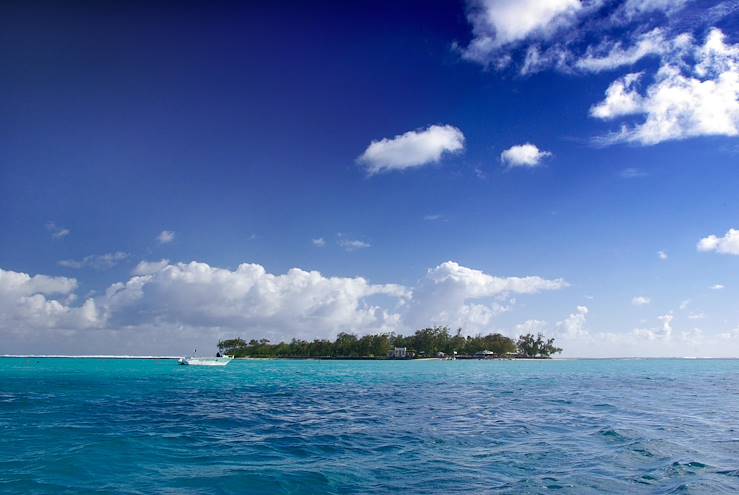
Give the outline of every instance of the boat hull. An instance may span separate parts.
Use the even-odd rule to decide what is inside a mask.
[[[224,366],[228,365],[233,358],[229,357],[209,358],[201,358],[185,357],[179,359],[179,365],[200,366]]]

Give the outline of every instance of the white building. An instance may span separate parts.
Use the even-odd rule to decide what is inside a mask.
[[[407,354],[407,350],[406,347],[395,347],[393,351],[391,352],[391,356],[392,358],[401,359],[406,358]]]

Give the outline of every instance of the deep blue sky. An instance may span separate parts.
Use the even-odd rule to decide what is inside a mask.
[[[646,58],[631,66],[592,75],[551,69],[526,75],[465,60],[460,52],[472,39],[469,5],[459,2],[366,2],[241,5],[230,3],[89,2],[72,5],[12,2],[0,7],[0,233],[0,267],[8,271],[77,278],[79,298],[127,278],[139,260],[199,261],[232,270],[242,262],[258,263],[277,275],[295,266],[333,276],[364,276],[374,283],[414,285],[427,269],[448,260],[498,276],[537,275],[549,279],[564,278],[571,286],[559,291],[517,298],[516,308],[500,316],[489,329],[508,329],[525,320],[561,321],[579,305],[587,305],[589,331],[629,333],[633,328],[660,326],[657,316],[674,312],[677,332],[679,304],[687,299],[707,318],[681,321],[685,331],[726,332],[738,327],[739,257],[696,251],[696,242],[711,233],[720,236],[739,225],[739,146],[735,137],[706,135],[657,143],[595,146],[591,139],[617,129],[622,122],[602,122],[587,115],[613,81],[628,72],[657,70],[660,58]],[[370,176],[357,160],[370,142],[434,124],[455,126],[465,133],[465,149],[424,167]],[[535,168],[505,168],[498,157],[504,149],[527,142],[553,153]],[[119,251],[127,253],[128,259],[107,270],[59,266],[59,262]],[[738,43],[735,15],[715,21],[730,43]],[[347,253],[336,244],[342,239],[362,240],[372,246]],[[69,235],[53,240],[48,223],[71,230]],[[161,245],[155,238],[163,230],[175,231],[175,241]],[[629,301],[637,295],[649,296],[652,304],[637,308]],[[321,249],[310,241],[320,236],[327,244]],[[637,177],[623,178],[625,169],[635,169]],[[701,43],[707,28],[693,34]],[[659,249],[668,252],[668,260],[658,259]]]

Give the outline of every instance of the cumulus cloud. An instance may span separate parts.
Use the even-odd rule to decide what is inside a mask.
[[[551,152],[540,150],[537,146],[530,143],[513,146],[503,151],[500,156],[501,162],[512,168],[520,167],[533,168],[538,167],[543,159],[552,155]]]
[[[359,163],[365,166],[370,175],[385,172],[403,170],[419,167],[433,163],[439,162],[444,154],[463,151],[465,138],[461,130],[449,125],[433,125],[423,130],[410,131],[392,138],[386,138],[372,142],[358,159]]]
[[[19,296],[27,296],[35,294],[53,295],[54,294],[65,295],[74,291],[77,287],[77,282],[74,278],[60,277],[52,277],[44,275],[39,275],[31,276],[25,273],[11,271],[0,269],[0,291],[3,295],[12,294]]]
[[[540,333],[551,336],[553,335],[558,341],[562,341],[570,343],[575,342],[581,342],[589,340],[590,334],[586,328],[587,316],[590,312],[588,307],[584,305],[578,305],[575,310],[566,317],[550,326],[548,321],[532,319],[516,325],[513,327],[512,336],[518,336],[524,334],[536,334]]]
[[[316,247],[325,247],[326,243],[325,239],[321,237],[317,238],[315,238],[311,240],[312,244]]]
[[[76,279],[63,277],[51,277],[43,275],[30,276],[29,274],[0,269],[0,333],[17,333],[35,329],[74,328],[88,328],[96,326],[100,323],[98,312],[94,301],[89,299],[79,306],[73,306],[75,299],[74,292],[78,285]]]
[[[697,244],[697,250],[703,252],[716,252],[722,254],[739,255],[739,230],[733,228],[728,230],[722,238],[715,235],[710,235],[700,240]]]
[[[664,59],[651,84],[641,93],[637,84],[641,78],[641,73],[631,73],[613,82],[606,91],[605,99],[591,108],[591,116],[601,119],[612,119],[630,115],[644,116],[643,122],[632,125],[623,125],[620,130],[596,139],[598,144],[611,144],[621,142],[651,145],[670,140],[677,140],[700,136],[739,136],[739,45],[728,45],[723,34],[719,29],[711,29],[703,45],[690,47]]]
[[[408,289],[396,284],[372,284],[362,277],[326,277],[318,272],[294,268],[281,275],[269,274],[261,265],[243,264],[232,270],[214,267],[204,263],[191,262],[167,265],[155,272],[134,277],[127,282],[111,286],[106,295],[113,319],[121,324],[140,324],[151,320],[198,327],[248,328],[255,334],[286,337],[292,336],[331,335],[341,331],[365,332],[374,329],[397,328],[399,316],[393,311],[368,302],[368,297],[382,295],[394,298],[396,302],[409,297]]]
[[[637,328],[632,331],[633,335],[639,337],[652,341],[659,340],[671,340],[673,330],[672,323],[674,316],[669,313],[657,317],[661,324],[661,326],[653,328]]]
[[[633,64],[650,55],[660,55],[674,47],[673,43],[677,41],[675,29],[688,23],[675,21],[680,10],[690,0],[628,0],[622,3],[599,0],[469,0],[468,21],[472,28],[472,40],[465,46],[455,45],[464,59],[498,69],[515,66],[523,75],[550,68],[571,73],[599,72]],[[690,21],[696,32],[701,32],[733,12],[732,7],[724,8],[718,0],[713,8],[704,8],[700,17],[693,16]]]
[[[222,337],[265,337],[275,340],[298,338],[334,337],[340,330],[361,333],[384,331],[409,332],[426,325],[441,324],[463,328],[466,334],[491,331],[498,315],[514,306],[516,297],[567,287],[565,280],[536,277],[499,277],[449,261],[431,268],[412,286],[372,283],[362,277],[334,277],[295,268],[281,274],[271,274],[258,264],[243,264],[231,270],[197,262],[172,264],[165,260],[139,263],[129,280],[113,284],[100,295],[79,302],[74,294],[78,287],[76,279],[0,270],[0,334],[5,352],[80,352],[177,354],[191,350],[193,345],[206,347]],[[684,355],[737,356],[738,330],[706,335],[700,329],[675,327],[675,317],[670,313],[659,316],[655,324],[620,333],[589,329],[589,308],[580,305],[566,317],[550,326],[544,321],[532,319],[513,327],[507,334],[542,333],[556,337],[568,356],[679,356]],[[695,313],[683,320],[692,324],[703,314]]]
[[[575,16],[582,8],[581,0],[478,0],[471,3],[468,19],[473,28],[473,40],[461,51],[464,58],[487,65],[492,64],[503,67],[508,61],[508,56],[504,50],[513,44],[530,39],[547,39],[559,29],[572,24]]]
[[[464,59],[498,70],[516,70],[525,75],[548,69],[553,69],[572,74],[597,73],[632,65],[647,57],[664,57],[681,48],[681,44],[689,42],[691,34],[679,32],[688,27],[696,34],[702,33],[734,13],[736,9],[732,1],[713,0],[700,8],[700,15],[694,15],[695,8],[683,15],[683,7],[692,0],[627,0],[623,3],[600,0],[468,0],[468,21],[472,29],[472,38],[465,46],[455,42],[455,47]]]
[[[85,341],[88,334],[78,333],[90,329],[100,332],[117,332],[118,339],[136,338],[153,344],[159,335],[166,335],[170,346],[181,344],[176,336],[186,334],[210,341],[221,335],[237,335],[277,339],[331,337],[342,331],[361,333],[384,331],[410,332],[421,326],[440,324],[463,327],[468,334],[488,330],[493,317],[514,304],[511,296],[560,289],[567,286],[564,280],[536,277],[497,277],[449,261],[432,268],[412,287],[395,284],[374,284],[362,277],[329,277],[317,272],[294,268],[283,274],[271,274],[258,264],[242,264],[233,270],[196,262],[174,264],[162,261],[139,263],[127,281],[112,284],[104,293],[78,304],[74,294],[78,284],[74,279],[0,271],[0,335],[13,333],[41,336],[40,329],[64,330],[79,335],[78,340]]]
[[[512,336],[518,336],[528,334],[534,334],[545,333],[547,330],[547,322],[542,320],[531,319],[526,321],[522,323],[516,324],[513,329]]]
[[[722,284],[715,284],[709,287],[712,290],[721,290],[725,288],[726,287]]]
[[[643,73],[630,73],[620,78],[610,85],[606,91],[606,97],[604,100],[590,108],[590,116],[601,119],[612,119],[620,116],[638,113],[642,107],[642,98],[635,89],[636,85],[641,77]]]
[[[61,239],[67,236],[71,233],[70,229],[58,226],[53,222],[51,221],[46,223],[46,229],[50,232],[52,239]]]
[[[577,306],[576,311],[563,320],[557,323],[555,327],[555,330],[557,334],[566,338],[571,339],[581,338],[588,335],[588,332],[585,328],[586,321],[589,310],[588,306],[580,305],[582,306]]]
[[[593,118],[608,120],[627,118],[618,129],[594,139],[595,144],[606,145],[623,142],[644,145],[702,136],[739,136],[739,45],[729,43],[721,30],[713,27],[736,10],[731,2],[714,1],[712,6],[701,7],[701,16],[680,17],[688,0],[628,0],[620,4],[599,0],[470,0],[468,18],[472,28],[472,41],[459,50],[463,58],[499,69],[513,67],[524,75],[551,68],[570,74],[600,73],[632,66],[648,57],[658,60],[659,70],[633,71],[613,81],[606,91],[604,99],[591,107],[590,114]],[[705,41],[701,44],[694,39],[708,31]]]
[[[660,260],[664,261],[668,259],[668,255],[665,251],[661,250],[657,252],[657,255]]]
[[[410,302],[406,319],[413,326],[433,324],[442,324],[454,327],[461,327],[469,331],[482,331],[493,321],[494,317],[507,310],[515,301],[509,297],[518,294],[534,294],[542,291],[563,289],[569,285],[563,279],[547,279],[536,276],[520,277],[498,277],[487,274],[479,270],[469,268],[452,261],[447,261],[427,271],[425,277],[420,280],[413,292],[413,297]]]
[[[175,232],[170,230],[164,230],[160,232],[160,234],[156,237],[157,241],[161,244],[165,244],[174,241],[175,237]]]
[[[135,275],[147,275],[158,272],[165,268],[169,263],[169,259],[163,259],[159,261],[143,261],[139,262],[132,272]]]
[[[128,253],[117,251],[118,252],[107,253],[99,255],[90,255],[86,256],[80,260],[67,259],[58,261],[57,265],[67,268],[79,269],[86,268],[91,268],[97,270],[104,270],[112,268],[120,262],[125,260],[129,257]]]
[[[631,301],[632,305],[637,306],[641,306],[650,304],[651,300],[649,297],[643,296],[634,296]]]
[[[540,332],[556,338],[556,344],[564,348],[563,357],[670,357],[693,356],[720,357],[739,357],[739,329],[705,334],[701,329],[690,326],[683,328],[675,325],[676,319],[672,312],[657,317],[655,324],[626,331],[610,331],[606,329],[588,329],[588,317],[590,313],[585,306],[580,306],[568,316],[552,325],[543,320],[529,320],[512,328],[511,335]],[[691,314],[685,321],[691,325],[703,318],[703,314]]]

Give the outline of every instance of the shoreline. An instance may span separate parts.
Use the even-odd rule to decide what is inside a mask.
[[[613,360],[680,360],[691,361],[714,360],[739,360],[739,357],[704,357],[682,356],[654,357],[561,357],[539,358],[457,358],[456,361],[540,361]],[[165,355],[67,355],[45,354],[41,355],[29,354],[2,354],[0,359],[95,359],[118,360],[178,360],[183,356]],[[401,361],[405,362],[412,361],[451,361],[443,358],[433,358],[396,359],[360,357],[239,357],[232,360],[237,361],[267,361],[272,360],[295,361]]]
[[[181,358],[183,356],[168,356],[164,355],[160,356],[148,355],[68,355],[45,355],[23,354],[6,354],[0,355],[0,359],[5,358],[13,359],[11,358],[38,359],[109,359],[124,360],[128,359],[151,360],[176,360]]]

